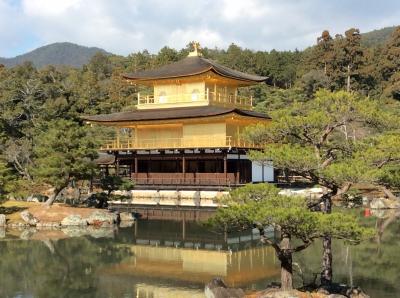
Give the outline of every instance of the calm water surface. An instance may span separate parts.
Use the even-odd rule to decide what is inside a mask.
[[[219,235],[194,222],[140,221],[135,226],[123,228],[98,230],[90,228],[84,230],[74,229],[50,231],[18,230],[0,230],[0,297],[178,297],[203,297],[204,284],[214,277],[219,276],[229,285],[249,290],[265,288],[268,283],[279,280],[279,264],[272,249],[259,243],[257,234],[250,231],[241,234]],[[374,298],[400,297],[400,259],[398,255],[400,242],[400,213],[385,213],[364,217],[361,209],[351,211],[356,216],[360,216],[365,224],[377,228],[377,238],[356,246],[350,246],[340,241],[334,242],[334,281],[358,285]],[[297,287],[302,284],[302,279],[309,283],[320,270],[321,245],[317,243],[300,254],[296,255],[295,261],[303,274],[295,277]]]

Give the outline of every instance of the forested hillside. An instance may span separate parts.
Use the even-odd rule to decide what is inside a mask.
[[[369,47],[373,47],[377,46],[382,45],[388,40],[393,32],[396,28],[396,26],[391,26],[393,27],[387,27],[380,29],[375,30],[368,32],[362,34],[362,38],[361,42],[363,46]]]
[[[97,148],[97,134],[102,132],[85,127],[76,134],[67,132],[76,130],[83,125],[80,115],[107,113],[134,109],[136,102],[135,94],[140,87],[126,84],[121,78],[122,73],[157,67],[186,57],[190,49],[190,45],[178,51],[167,47],[162,48],[157,54],[152,54],[147,51],[136,52],[126,57],[97,53],[82,68],[48,66],[37,69],[31,62],[13,67],[0,66],[0,195],[7,193],[23,196],[45,181],[41,178],[48,173],[60,179],[71,174],[73,161],[79,162],[89,150]],[[400,89],[400,28],[396,27],[388,41],[378,47],[363,47],[361,35],[358,30],[353,28],[333,38],[328,31],[323,31],[316,45],[303,51],[254,51],[241,48],[233,44],[226,49],[202,49],[204,56],[234,69],[269,77],[268,84],[261,85],[241,90],[242,94],[252,94],[256,103],[256,109],[268,113],[278,110],[295,102],[305,102],[313,100],[315,92],[322,87],[331,91],[347,90],[378,101],[395,111],[399,109]],[[78,175],[76,179],[82,179],[89,172],[81,169],[82,177]],[[60,147],[67,148],[66,144],[74,147],[59,153]],[[79,159],[70,152],[77,152]]]
[[[80,67],[88,63],[95,54],[99,52],[106,54],[108,53],[102,49],[94,47],[87,47],[67,42],[63,42],[59,43],[55,43],[44,46],[27,53],[11,58],[0,58],[0,63],[8,67],[12,67],[29,61],[39,68],[49,65],[62,65],[74,67]]]

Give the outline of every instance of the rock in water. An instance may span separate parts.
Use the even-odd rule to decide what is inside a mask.
[[[74,225],[76,226],[69,225],[71,226],[66,226],[61,229],[62,232],[69,237],[81,237],[87,235],[87,226],[80,226]]]
[[[20,214],[21,217],[24,221],[25,222],[31,226],[36,226],[36,224],[40,221],[32,215],[28,210],[24,210],[26,211],[22,211]]]
[[[114,238],[115,234],[115,227],[103,227],[89,226],[87,229],[87,231],[88,235],[94,238]]]
[[[88,222],[79,215],[70,215],[66,217],[61,221],[61,225],[64,226],[86,226]]]
[[[122,221],[119,223],[119,227],[122,228],[126,228],[131,227],[136,223],[133,221]]]
[[[30,240],[31,238],[37,231],[35,228],[29,228],[24,230],[23,230],[20,235],[20,239],[25,240]]]
[[[212,281],[205,286],[205,296],[208,298],[241,298],[245,296],[243,289],[227,288],[223,281],[219,278],[213,278]]]
[[[132,213],[128,212],[121,212],[120,215],[120,220],[123,221],[134,221],[135,219]]]
[[[362,289],[358,287],[353,287],[349,289],[348,289],[346,293],[346,297],[355,298],[370,298],[370,296],[365,293],[364,293]]]
[[[96,209],[87,219],[87,221],[89,225],[98,225],[100,226],[111,225],[117,222],[117,215],[113,213],[97,210]]]
[[[6,226],[6,216],[4,214],[0,214],[0,227],[2,227]]]

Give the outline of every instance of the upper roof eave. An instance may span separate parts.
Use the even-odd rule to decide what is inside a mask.
[[[194,76],[197,75],[212,71],[221,76],[246,83],[247,84],[264,82],[269,78],[256,75],[249,74],[234,70],[210,60],[200,57],[188,57],[184,59],[161,67],[156,69],[142,71],[131,74],[124,74],[122,75],[124,79],[140,82],[146,82],[154,80],[171,79]]]

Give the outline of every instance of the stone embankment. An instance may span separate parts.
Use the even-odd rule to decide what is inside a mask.
[[[26,203],[25,210],[8,215],[0,214],[0,226],[12,228],[26,227],[45,228],[56,228],[74,226],[84,227],[87,226],[102,227],[100,228],[112,227],[117,224],[124,221],[125,226],[127,222],[133,223],[135,219],[131,213],[124,213],[116,214],[103,209],[83,208],[68,207],[61,204],[56,204],[50,208],[46,208],[43,204],[39,203]]]
[[[363,292],[359,287],[349,287],[345,285],[333,284],[330,289],[324,288],[318,288],[312,291],[299,290],[295,289],[288,291],[282,290],[278,287],[272,287],[265,290],[247,294],[241,289],[227,287],[220,278],[215,278],[206,285],[204,291],[206,298],[228,298],[226,297],[235,298],[369,298],[369,296]]]

